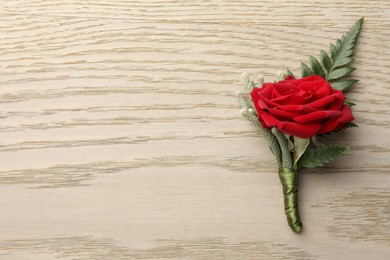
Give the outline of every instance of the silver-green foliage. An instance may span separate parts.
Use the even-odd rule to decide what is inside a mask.
[[[258,115],[254,109],[253,102],[250,97],[249,93],[237,92],[237,98],[239,103],[241,107],[241,112],[242,116],[250,121],[259,131],[266,139],[268,141],[270,149],[275,156],[278,167],[282,167],[282,152],[278,140],[275,136],[270,129],[263,128],[258,120]],[[257,83],[257,84],[250,80],[249,74],[245,73],[242,76],[242,82],[247,92],[251,91],[256,87],[262,84],[262,78]]]

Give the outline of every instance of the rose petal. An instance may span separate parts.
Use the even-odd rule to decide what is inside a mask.
[[[339,124],[340,124],[338,119],[331,119],[327,121],[323,123],[322,123],[321,127],[317,134],[321,134],[330,132],[338,128]]]
[[[265,98],[264,100],[261,96],[257,102],[258,106],[261,110],[265,110],[269,108],[266,102],[265,103]]]
[[[293,81],[295,85],[298,85],[304,82],[308,82],[320,80],[323,81],[325,80],[321,77],[316,75],[311,75],[300,79],[294,80]]]
[[[317,122],[320,120],[327,118],[338,118],[342,116],[342,112],[341,111],[337,111],[328,110],[324,111],[318,111],[307,114],[297,116],[293,118],[294,121],[298,123],[302,123],[304,124],[308,123]]]
[[[295,79],[293,76],[289,75],[282,81],[286,81],[293,80]]]
[[[288,111],[304,111],[305,106],[303,105],[280,105],[277,107],[281,110]]]
[[[325,122],[323,122],[321,128],[318,133],[318,134],[327,133],[332,131],[337,130],[341,128],[347,123],[348,123],[355,119],[354,118],[351,112],[350,107],[344,105],[342,112],[342,116],[338,118],[329,120]]]
[[[345,97],[342,93],[341,91],[337,91],[335,94],[334,92],[335,98],[332,102],[327,108],[327,110],[340,110],[343,105],[344,101],[345,101]]]
[[[323,97],[327,96],[331,94],[332,89],[329,84],[328,82],[322,82],[322,86],[319,88],[315,94],[316,98],[319,99]]]
[[[306,99],[301,96],[298,95],[298,93],[296,94],[291,94],[279,97],[280,98],[272,99],[272,101],[280,105],[288,105],[292,104],[297,105],[302,105],[306,103]]]
[[[340,122],[344,124],[348,123],[354,120],[354,117],[349,106],[344,105],[341,112],[342,112],[342,116],[338,119],[339,121]]]
[[[261,95],[266,97],[271,98],[273,87],[273,83],[264,83],[260,89],[260,91]]]
[[[274,117],[268,113],[263,111],[259,114],[259,118],[261,118],[266,126],[266,128],[269,128],[276,127],[280,121],[278,120]]]
[[[338,94],[334,95],[330,95],[314,101],[307,104],[310,106],[318,108],[323,108],[333,102],[333,101],[337,95]]]
[[[323,87],[324,80],[321,78],[311,81],[306,81],[298,84],[300,85],[298,85],[299,89],[300,89],[307,92],[313,92],[313,94],[314,94],[313,90],[317,89],[318,90],[322,85]]]
[[[309,105],[304,105],[304,110],[302,110],[306,113],[310,113],[322,110],[319,108],[313,107]]]
[[[297,116],[301,114],[301,113],[289,111],[284,110],[280,109],[272,108],[270,110],[269,108],[269,113],[273,116],[278,118],[281,117],[286,120]]]
[[[297,90],[296,86],[290,83],[275,83],[274,88],[277,92],[280,95],[275,96],[275,98],[281,96],[283,96],[289,94],[293,91],[293,92]]]
[[[255,107],[255,111],[256,110],[258,114],[261,109],[260,109],[258,101],[259,101],[259,90],[261,89],[255,88],[251,91],[250,95],[252,100]]]
[[[265,123],[263,119],[261,117],[259,112],[258,119],[258,120],[261,124],[263,128],[268,128],[268,127]]]
[[[317,131],[320,129],[321,125],[316,123],[312,124],[300,124],[292,122],[280,122],[277,127],[280,131],[286,134],[303,138],[307,138],[316,135]]]
[[[271,108],[279,106],[278,105],[278,104],[270,100],[269,99],[262,96],[259,98],[265,103],[267,107]]]
[[[271,96],[271,97],[269,98],[274,99],[280,96],[281,95],[275,86],[273,86]]]

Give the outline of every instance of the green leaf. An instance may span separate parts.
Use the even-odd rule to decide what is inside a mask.
[[[333,67],[335,68],[347,65],[353,62],[354,59],[351,57],[345,57],[347,58],[342,58],[337,60],[334,64]]]
[[[356,104],[350,101],[346,100],[345,99],[344,104],[350,107],[357,105]]]
[[[320,57],[319,61],[310,55],[310,68],[305,63],[301,63],[302,78],[303,77],[314,74],[323,77],[326,81],[330,81],[333,87],[342,91],[345,91],[352,87],[357,81],[353,80],[342,80],[356,69],[350,66],[353,61],[353,55],[355,46],[365,17],[361,17],[340,39],[337,39],[335,44],[330,44],[329,49],[329,54],[322,50],[320,52]]]
[[[340,58],[341,59],[352,56],[353,52],[353,49],[346,49],[343,53],[338,56],[338,58],[333,62],[337,62]]]
[[[323,78],[325,78],[326,77],[324,72],[320,64],[317,59],[316,59],[312,56],[310,56],[310,61],[312,69],[312,70],[314,73],[314,74],[319,76]]]
[[[294,76],[292,72],[288,69],[286,69],[286,75],[288,76],[292,76],[293,77]]]
[[[284,80],[289,76],[290,76],[294,77],[292,72],[288,69],[285,70],[287,71],[279,72],[277,77],[277,81],[275,81],[275,82],[279,81]]]
[[[339,81],[333,82],[331,83],[331,87],[338,90],[345,91],[347,90],[351,87],[360,80],[352,79],[348,79],[346,80]]]
[[[309,67],[304,63],[302,61],[301,66],[301,71],[302,77],[305,77],[313,74],[313,73]]]
[[[340,48],[341,46],[341,40],[339,39],[336,40],[336,44],[335,47],[336,45],[336,50]],[[342,40],[343,38],[345,36],[342,36]]]
[[[299,160],[306,150],[308,146],[310,143],[310,138],[302,138],[295,136],[293,136],[294,143],[293,158],[293,165],[296,166]]]
[[[353,61],[352,57],[354,50],[364,19],[362,16],[352,27],[352,28],[339,39],[336,41],[336,45],[330,44],[330,51],[333,63],[328,72],[325,79],[328,81],[334,81],[342,78],[352,73],[355,69],[349,66]],[[353,84],[349,86],[350,88]],[[342,89],[346,90],[347,88]]]
[[[328,163],[337,157],[345,152],[349,149],[347,146],[337,145],[335,146],[320,146],[313,148],[305,153],[301,158],[299,162],[299,166],[307,168],[312,168],[317,167],[324,166],[324,164]]]
[[[328,75],[328,81],[335,80],[346,76],[353,72],[356,69],[352,67],[342,67],[344,68],[339,68],[334,70],[329,74]]]
[[[330,70],[332,66],[332,62],[330,58],[326,52],[322,50],[321,49],[320,54],[321,61],[325,69],[328,71]]]
[[[346,124],[342,129],[351,128],[355,128],[360,127],[358,125],[352,122],[350,122]]]
[[[335,61],[337,50],[337,49],[335,45],[331,43],[329,48],[330,50],[331,56],[333,61],[334,59]]]

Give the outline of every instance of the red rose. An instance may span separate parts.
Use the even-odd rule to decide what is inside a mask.
[[[289,75],[285,80],[274,83],[264,83],[261,88],[254,88],[251,93],[255,108],[258,114],[258,119],[264,128],[271,128],[275,127],[283,133],[294,136],[305,138],[339,129],[354,119],[349,106],[344,104],[345,98],[342,92],[331,88],[329,84],[321,77],[312,75],[301,79],[295,79]]]

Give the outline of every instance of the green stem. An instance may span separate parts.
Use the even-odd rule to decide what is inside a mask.
[[[302,225],[299,214],[298,205],[298,174],[295,169],[287,168],[279,168],[279,175],[283,188],[284,199],[285,211],[287,219],[289,225],[293,231],[298,233],[302,230]]]

